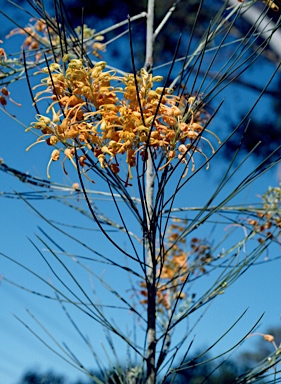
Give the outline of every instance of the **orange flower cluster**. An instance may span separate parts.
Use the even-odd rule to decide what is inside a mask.
[[[185,228],[176,221],[170,225],[168,238],[166,243],[167,251],[164,250],[165,253],[163,259],[165,260],[159,260],[160,266],[158,272],[158,279],[159,277],[157,294],[158,302],[158,311],[162,312],[170,309],[172,304],[176,300],[185,298],[185,294],[182,290],[182,286],[188,275],[188,253],[186,250],[186,238],[180,238],[180,234]],[[181,223],[184,224],[185,220]]]
[[[25,38],[21,48],[35,54],[35,61],[38,61],[42,56],[41,49],[39,52],[39,48],[46,48],[46,47],[50,48],[50,43],[53,47],[59,44],[59,36],[55,33],[53,29],[47,27],[46,22],[42,19],[34,19],[30,19],[29,25],[24,28],[16,28],[10,31],[10,33],[5,37],[8,38],[18,34],[25,36]]]
[[[186,296],[182,289],[184,283],[190,274],[202,273],[206,273],[206,267],[212,260],[211,250],[210,246],[204,241],[196,238],[192,238],[190,244],[190,251],[186,251],[187,245],[187,241],[185,237],[181,238],[180,236],[184,229],[187,220],[175,219],[169,228],[169,233],[166,244],[166,251],[164,248],[164,256],[159,258],[158,262],[159,266],[158,271],[157,294],[157,309],[159,313],[165,313],[165,311],[170,310],[174,302],[177,300],[186,298]],[[140,293],[145,298],[140,301],[141,304],[147,304],[147,292],[145,282],[140,283],[141,288]]]
[[[248,223],[253,227],[253,231],[261,235],[258,239],[259,242],[262,243],[267,239],[273,238],[272,228],[281,228],[281,187],[269,187],[268,191],[262,196],[263,204],[263,210],[266,212],[257,212],[257,219],[248,219]]]
[[[27,50],[32,54],[35,54],[35,61],[42,59],[42,49],[47,53],[51,53],[53,49],[59,55],[57,48],[61,46],[61,35],[55,31],[58,28],[62,28],[57,23],[55,19],[50,19],[48,25],[45,20],[32,18],[26,28],[15,28],[5,37],[8,38],[17,34],[26,36],[22,45],[22,49]],[[79,49],[79,44],[75,43],[81,41],[82,35],[83,33],[83,41],[84,49],[88,50],[90,47],[94,56],[100,57],[99,51],[105,51],[105,47],[101,42],[104,38],[100,35],[95,35],[95,30],[91,29],[84,25],[83,28],[83,32],[81,27],[77,27],[75,30],[76,35],[69,38],[71,44],[77,45],[76,50]],[[53,28],[50,26],[53,25]]]
[[[213,260],[213,258],[211,252],[211,247],[207,240],[203,239],[193,238],[192,237],[190,246],[191,248],[191,253],[193,257],[192,273],[198,273],[197,270],[198,270],[203,274],[207,272],[206,270],[206,266],[210,264]]]
[[[57,161],[61,151],[65,149],[64,153],[67,158],[73,161],[74,145],[77,150],[83,148],[84,153],[80,158],[81,167],[85,166],[85,151],[97,160],[101,168],[107,167],[115,174],[119,173],[118,157],[124,155],[128,166],[127,181],[132,178],[131,170],[136,164],[136,157],[138,152],[144,162],[148,158],[146,149],[148,144],[155,154],[159,150],[166,156],[166,162],[160,169],[164,168],[173,160],[181,161],[188,168],[187,155],[191,159],[194,168],[193,153],[198,152],[207,157],[198,146],[198,142],[204,140],[214,152],[212,144],[202,136],[203,130],[215,135],[200,124],[201,112],[196,109],[198,105],[196,97],[180,98],[172,94],[172,90],[159,87],[153,90],[154,83],[162,81],[162,77],[149,75],[143,68],[136,77],[132,74],[118,75],[113,70],[107,71],[105,62],[98,62],[91,68],[87,67],[80,59],[69,60],[66,71],[58,64],[54,63],[40,72],[48,75],[34,88],[43,87],[43,90],[37,93],[35,98],[36,102],[46,98],[52,101],[44,115],[37,115],[37,121],[31,124],[31,128],[39,129],[42,133],[37,142],[45,141],[49,145],[57,146],[61,142],[64,148],[55,149],[51,157],[51,161]]]

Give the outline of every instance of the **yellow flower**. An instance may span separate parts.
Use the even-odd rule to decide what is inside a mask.
[[[80,59],[73,59],[69,61],[66,56],[67,68],[64,72],[58,63],[51,64],[47,70],[43,68],[42,73],[48,73],[48,77],[43,78],[40,85],[43,89],[36,94],[35,99],[37,103],[42,99],[49,98],[51,103],[46,112],[46,116],[37,116],[37,122],[31,124],[35,129],[40,129],[43,135],[40,142],[45,141],[50,145],[58,145],[57,137],[62,146],[72,147],[76,145],[77,151],[83,148],[90,149],[102,168],[108,167],[114,174],[119,174],[118,158],[124,155],[128,166],[127,180],[133,178],[132,169],[136,163],[136,155],[140,154],[142,161],[147,161],[145,148],[149,145],[155,152],[159,151],[167,158],[166,163],[159,168],[160,171],[176,160],[186,165],[183,178],[188,170],[188,156],[194,170],[194,152],[201,153],[207,160],[207,156],[198,146],[201,141],[206,141],[213,152],[214,148],[208,139],[202,136],[205,131],[201,118],[201,111],[196,109],[198,105],[195,95],[187,99],[173,95],[173,90],[159,87],[154,90],[154,83],[162,80],[161,76],[153,76],[143,69],[138,73],[136,87],[134,74],[118,75],[113,71],[107,71],[105,62],[98,62],[91,69]]]

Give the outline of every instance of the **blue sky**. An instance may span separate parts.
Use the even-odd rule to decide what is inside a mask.
[[[29,309],[40,320],[58,341],[66,343],[79,357],[87,367],[94,367],[93,358],[68,321],[61,307],[56,303],[27,292],[3,281],[0,287],[1,308],[0,325],[0,383],[15,384],[26,369],[45,370],[51,368],[60,373],[66,374],[72,381],[81,374],[57,356],[32,335],[26,327],[19,323],[15,316],[26,322],[31,329],[47,340],[47,336],[25,309]],[[192,333],[195,337],[194,349],[207,347],[225,332],[248,307],[247,313],[229,335],[213,349],[213,353],[218,353],[232,346],[248,332],[262,314],[264,314],[259,330],[262,332],[272,325],[280,326],[280,299],[277,293],[281,290],[280,269],[281,260],[271,261],[280,256],[280,248],[276,246],[269,253],[267,262],[256,266],[248,271],[222,295],[212,302],[205,316]],[[85,255],[89,254],[76,245],[54,231],[21,200],[2,198],[0,202],[1,210],[0,230],[2,235],[0,251],[29,267],[51,282],[54,278],[28,239],[36,241],[40,248],[44,248],[36,239],[36,234],[40,234],[38,226],[49,232],[53,238],[72,252]],[[26,152],[26,147],[32,143],[35,137],[30,133],[25,133],[23,127],[17,124],[5,115],[1,114],[2,139],[0,143],[0,155],[8,165],[21,171],[45,178],[47,164],[51,150],[40,144]],[[52,201],[35,201],[33,205],[51,219],[90,228],[88,231],[68,230],[84,241],[89,241],[92,246],[110,255],[114,251],[109,247],[105,249],[104,243],[99,233],[93,230],[92,223]],[[202,172],[190,183],[181,198],[184,205],[199,205],[209,197],[210,190],[214,189],[223,173],[225,159],[219,154],[210,170]],[[230,90],[224,92],[225,102],[220,114],[214,123],[223,131],[237,112],[243,110],[254,102],[256,94],[250,91],[242,90],[241,86],[233,86]],[[51,295],[53,291],[25,270],[2,257],[0,274],[20,285]],[[20,87],[10,86],[12,98],[22,103],[22,107],[18,108],[8,105],[7,110],[27,125],[34,120],[35,111],[31,106],[30,98],[23,81]],[[252,203],[259,201],[257,195],[264,193],[268,185],[277,186],[277,170],[273,169],[262,178],[254,183],[240,196],[236,198],[236,202],[248,201]],[[106,361],[102,345],[104,338],[102,328],[75,311],[73,315],[85,334],[89,336],[99,355]],[[75,267],[75,272],[80,280],[94,296],[97,295],[102,303],[112,303],[111,298],[102,288],[99,283],[94,283],[88,274]],[[130,285],[125,274],[117,274],[107,267],[97,265],[95,271],[98,275],[103,274],[112,284],[120,288],[126,295]],[[26,191],[31,189],[8,175],[1,173],[0,180],[0,191]],[[64,174],[59,164],[53,164],[51,171],[52,177],[56,180],[70,185],[77,179],[68,164],[69,176]],[[229,184],[229,190],[235,187],[239,182],[256,164],[250,159]],[[258,72],[260,84],[270,76],[271,66],[267,68],[252,70],[250,75],[256,78]],[[116,315],[112,314],[112,319],[121,325],[132,316],[126,311],[122,311]],[[209,287],[211,279],[206,275],[195,288],[199,292]],[[270,99],[266,98],[257,106],[257,114],[261,114]],[[18,40],[8,40],[7,51],[11,51]],[[187,326],[192,326],[198,318],[198,314],[188,320]],[[245,343],[245,348],[253,348],[254,338]],[[79,197],[72,193],[75,201],[83,208],[83,202],[79,201]],[[103,209],[110,211],[108,202],[101,202]],[[207,237],[210,232],[210,226],[201,232]],[[124,345],[117,343],[117,347],[122,350]],[[95,183],[94,188],[98,189],[99,185]],[[180,337],[182,330],[175,337]],[[125,360],[125,353],[120,358]],[[124,240],[124,247],[128,246]]]

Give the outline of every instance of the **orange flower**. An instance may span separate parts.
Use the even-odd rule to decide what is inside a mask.
[[[148,144],[155,152],[159,151],[164,154],[168,161],[158,169],[161,171],[173,161],[179,161],[185,165],[186,169],[183,178],[187,172],[190,159],[193,172],[195,164],[193,158],[195,152],[199,153],[207,159],[207,155],[197,147],[201,140],[207,141],[213,153],[213,147],[209,140],[203,137],[204,129],[200,120],[200,111],[193,111],[197,104],[195,97],[191,97],[187,100],[174,95],[171,89],[164,90],[160,87],[153,89],[154,83],[161,81],[163,77],[150,75],[143,68],[138,74],[136,88],[134,75],[130,74],[119,76],[113,71],[106,71],[106,63],[102,61],[95,64],[93,68],[89,68],[79,59],[74,59],[69,61],[67,69],[63,70],[58,63],[50,64],[48,68],[44,68],[40,73],[49,75],[41,80],[41,89],[35,96],[36,103],[49,97],[51,103],[46,112],[46,116],[37,116],[37,122],[31,124],[31,128],[41,129],[44,138],[49,145],[56,142],[49,137],[56,136],[63,146],[71,147],[75,145],[78,152],[80,148],[90,149],[102,168],[108,167],[114,174],[119,174],[118,158],[125,155],[128,169],[126,180],[133,178],[132,170],[136,164],[136,157],[139,152],[143,161],[147,161],[145,148]],[[47,116],[51,113],[52,117]]]

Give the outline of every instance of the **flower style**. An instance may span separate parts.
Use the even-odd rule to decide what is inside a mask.
[[[87,66],[79,59],[69,60],[67,56],[63,61],[69,61],[65,70],[57,63],[51,64],[40,72],[48,75],[33,89],[44,88],[35,95],[35,103],[48,98],[51,102],[46,111],[46,115],[37,115],[37,121],[32,123],[30,128],[40,129],[42,134],[36,142],[45,142],[56,147],[60,144],[65,148],[75,148],[83,151],[82,156],[93,156],[102,169],[107,168],[116,175],[120,173],[119,158],[125,156],[128,169],[126,180],[126,186],[133,176],[132,169],[136,164],[136,158],[139,153],[144,163],[147,159],[147,151],[148,145],[154,154],[161,153],[163,159],[160,171],[175,161],[184,163],[187,171],[190,159],[194,170],[193,154],[197,152],[208,158],[198,144],[203,141],[207,142],[213,154],[214,149],[210,141],[203,136],[204,131],[212,134],[218,139],[216,135],[203,127],[203,105],[198,110],[198,100],[194,97],[185,98],[174,95],[172,90],[159,87],[153,89],[154,83],[162,81],[162,76],[154,76],[141,69],[138,75],[131,74],[117,75],[115,71],[106,69],[106,63],[102,61],[98,62],[91,68]],[[86,163],[82,160],[82,167]]]

